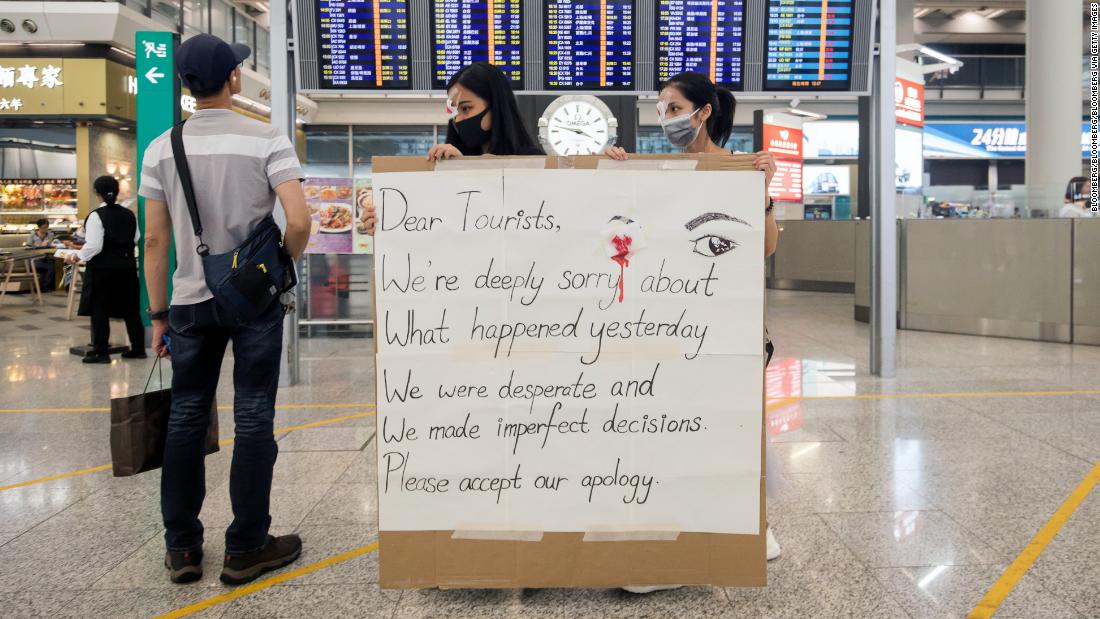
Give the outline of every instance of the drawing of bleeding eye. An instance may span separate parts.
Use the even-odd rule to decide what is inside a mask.
[[[693,251],[700,255],[708,257],[718,257],[739,246],[737,242],[731,240],[714,234],[707,234],[693,240]]]

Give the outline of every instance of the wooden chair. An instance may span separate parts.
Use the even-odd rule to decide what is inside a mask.
[[[73,320],[74,312],[76,308],[78,289],[82,289],[83,277],[85,266],[82,262],[81,264],[71,265],[71,278],[69,283],[66,316],[66,320]]]

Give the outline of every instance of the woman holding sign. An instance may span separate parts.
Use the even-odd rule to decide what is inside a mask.
[[[717,86],[704,74],[696,72],[685,72],[672,77],[662,87],[657,105],[658,116],[667,139],[672,145],[681,149],[683,153],[702,154],[733,154],[722,146],[729,138],[732,132],[736,100],[729,90]],[[765,257],[771,256],[776,250],[779,232],[769,199],[765,206],[766,217],[765,234]],[[765,173],[765,186],[769,186],[776,169],[775,161],[771,153],[760,151],[755,154],[754,168]],[[627,152],[620,147],[609,147],[606,152],[609,157],[622,161],[628,158]]]
[[[465,156],[495,155],[499,156],[544,155],[524,126],[513,91],[507,78],[499,68],[487,62],[475,62],[459,70],[450,80],[447,86],[447,111],[450,116],[445,143],[433,146],[426,155],[429,160],[453,159]]]
[[[722,146],[728,139],[732,131],[736,100],[729,90],[716,86],[705,73],[685,72],[672,77],[662,87],[657,105],[658,115],[664,133],[671,144],[686,153],[703,154],[733,154]],[[773,254],[777,247],[779,232],[772,210],[772,202],[769,198],[765,204],[765,258]],[[755,155],[754,168],[765,173],[765,187],[769,186],[776,169],[771,153],[760,151]],[[779,557],[781,549],[769,525],[767,532],[767,559],[771,560]],[[619,147],[611,147],[605,152],[609,157],[622,161],[628,159],[627,151]],[[628,592],[645,593],[671,587],[627,587]],[[771,339],[766,339],[766,364],[770,360],[773,350]],[[775,494],[774,480],[776,475],[767,475],[769,494]],[[775,470],[770,448],[767,454],[767,468]]]
[[[447,86],[448,99],[446,109],[451,118],[448,124],[445,143],[434,145],[425,156],[430,161],[447,160],[471,156],[493,155],[498,156],[544,156],[544,152],[531,137],[524,125],[509,81],[500,69],[488,62],[480,61],[466,66],[453,75]],[[372,204],[360,211],[360,232],[373,236],[375,225],[375,210]]]

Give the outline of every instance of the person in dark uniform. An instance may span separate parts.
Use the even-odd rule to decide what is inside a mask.
[[[78,315],[91,317],[92,351],[84,358],[83,363],[110,363],[109,353],[110,318],[125,319],[131,350],[121,354],[125,358],[146,359],[144,327],[139,314],[140,298],[135,249],[139,234],[136,217],[130,210],[116,203],[119,190],[118,180],[110,176],[101,176],[95,180],[93,187],[103,203],[85,219],[86,241],[82,248],[70,257],[70,262],[86,262],[86,268]]]

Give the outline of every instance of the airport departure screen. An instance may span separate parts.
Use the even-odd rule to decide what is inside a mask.
[[[656,58],[657,82],[662,83],[678,73],[692,71],[708,74],[717,84],[733,89],[740,89],[743,84],[743,58],[745,15],[745,0],[657,0],[657,37]]]
[[[410,73],[408,10],[406,0],[317,0],[318,24],[317,29],[321,87],[328,89],[406,89],[411,86]]]
[[[764,90],[800,91],[831,91],[848,89],[850,84],[852,59],[853,9],[855,0],[767,0],[767,30]]]
[[[432,39],[433,43],[432,86],[436,89],[443,89],[451,76],[464,66],[477,61],[488,61],[502,70],[515,87],[523,87],[523,65],[522,0],[432,0]]]
[[[548,90],[629,90],[634,87],[633,62],[634,0],[545,0],[545,85]]]

